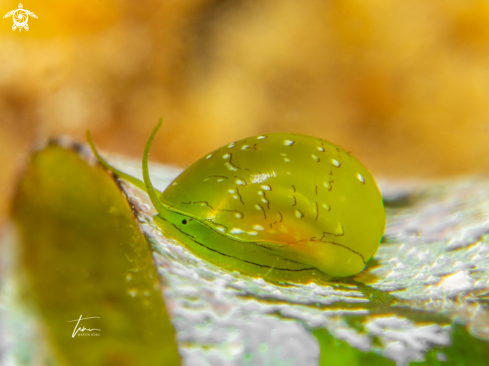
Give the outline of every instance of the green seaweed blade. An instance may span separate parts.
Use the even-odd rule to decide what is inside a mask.
[[[67,149],[53,143],[34,154],[21,180],[13,203],[11,215],[17,229],[22,270],[27,280],[26,302],[30,300],[39,313],[45,333],[59,365],[101,365],[105,366],[160,365],[181,365],[175,338],[175,332],[168,316],[149,248],[124,197],[114,181],[100,165],[89,165],[74,148]],[[82,320],[79,326],[101,330],[80,332],[72,337],[76,322],[68,322],[81,316],[97,318]]]

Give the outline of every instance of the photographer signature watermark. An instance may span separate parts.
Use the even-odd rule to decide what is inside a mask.
[[[12,16],[13,21],[12,30],[14,31],[18,28],[20,32],[21,31],[23,27],[27,32],[29,29],[28,23],[29,15],[35,18],[38,18],[33,12],[23,9],[23,5],[19,2],[18,8],[9,12],[4,16],[3,17],[4,19],[8,17]]]
[[[83,320],[92,319],[100,319],[100,317],[90,317],[82,318],[82,314],[78,319],[72,320],[67,321],[70,322],[76,322],[76,324],[72,334],[72,339],[76,336],[100,336],[100,329],[92,328],[87,328],[81,324],[82,319]]]

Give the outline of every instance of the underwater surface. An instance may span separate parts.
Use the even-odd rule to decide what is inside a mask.
[[[98,165],[86,147],[60,140],[36,152],[20,183],[9,228],[2,238],[1,252],[0,365],[75,365],[91,351],[99,356],[91,360],[94,364],[159,365],[163,357],[170,357],[166,364],[201,365],[410,365],[475,365],[486,361],[489,353],[489,177],[478,176],[432,181],[396,181],[377,179],[383,196],[387,215],[387,227],[378,251],[362,273],[325,284],[279,284],[227,271],[200,259],[174,240],[164,237],[151,217],[156,213],[146,194],[123,180],[114,180]],[[89,311],[103,320],[102,339],[83,339],[74,355],[71,320]],[[178,174],[180,169],[152,164],[150,169],[154,185],[162,191]],[[109,156],[109,161],[121,170],[140,177],[140,162]],[[145,336],[153,341],[131,346],[134,339]],[[105,205],[102,192],[112,199]],[[59,230],[64,231],[63,237],[52,236]],[[117,244],[129,237],[127,245]],[[57,311],[47,310],[57,304]],[[88,239],[80,243],[75,237]],[[79,212],[87,212],[82,220]]]

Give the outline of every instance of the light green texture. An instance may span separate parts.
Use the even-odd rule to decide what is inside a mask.
[[[349,276],[361,271],[377,249],[385,228],[385,214],[380,193],[374,180],[365,167],[349,153],[324,140],[297,134],[277,133],[251,137],[221,147],[197,161],[180,174],[158,198],[149,177],[148,160],[150,146],[160,126],[161,120],[148,140],[143,158],[143,174],[145,187],[158,213],[157,222],[165,234],[180,241],[200,257],[228,269],[274,281],[308,282],[314,280],[321,282],[333,277]],[[142,189],[143,183],[109,165],[98,153],[88,135],[94,153],[104,166]]]
[[[149,248],[127,203],[116,184],[101,166],[88,164],[80,155],[80,146],[73,145],[70,150],[52,143],[42,150],[34,154],[20,182],[13,202],[12,215],[21,252],[21,269],[28,281],[24,301],[29,301],[42,317],[43,333],[54,352],[58,365],[74,365],[128,366],[133,365],[180,365],[174,330],[170,322]],[[81,316],[101,318],[82,321],[83,327],[100,329],[100,337],[71,337],[76,324],[70,321]]]
[[[363,352],[353,347],[344,341],[334,337],[325,329],[317,329],[312,332],[318,340],[320,351],[319,366],[363,366],[367,365],[384,366],[395,366],[396,363],[377,354],[370,352]]]
[[[458,324],[454,324],[450,333],[450,347],[434,347],[426,354],[425,359],[417,362],[405,363],[408,364],[422,366],[460,366],[485,365],[489,355],[489,349],[487,341],[473,338],[464,327]],[[316,329],[312,332],[318,340],[320,351],[319,366],[361,366],[365,365],[386,366],[395,366],[396,362],[383,357],[381,355],[371,352],[365,352],[353,347],[347,342],[334,337],[325,329]]]

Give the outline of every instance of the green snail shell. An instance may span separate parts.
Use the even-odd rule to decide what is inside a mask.
[[[289,133],[271,133],[239,140],[215,150],[198,160],[181,173],[158,197],[150,182],[147,165],[150,145],[160,125],[161,120],[148,141],[143,159],[144,184],[131,176],[131,181],[147,191],[157,211],[156,222],[169,235],[180,241],[198,255],[222,267],[245,274],[278,280],[306,282],[316,277],[323,278],[349,276],[360,272],[378,248],[385,226],[385,213],[380,192],[372,176],[364,166],[348,152],[324,140],[309,136]],[[96,153],[100,161],[115,173],[127,179],[127,175],[111,167]]]

